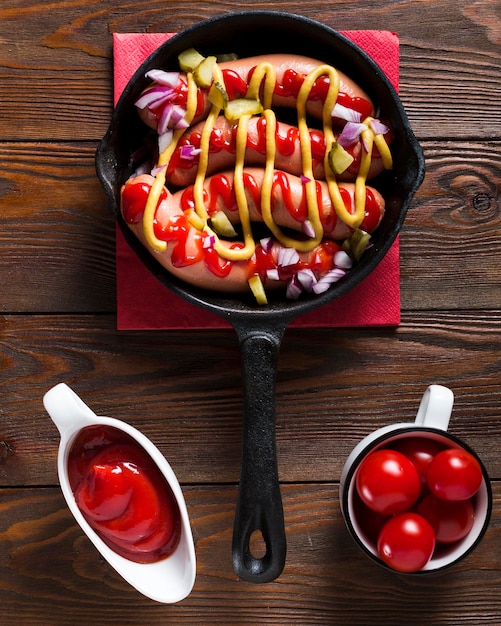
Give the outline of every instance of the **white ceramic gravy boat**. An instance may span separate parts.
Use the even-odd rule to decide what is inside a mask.
[[[160,452],[141,432],[129,425],[116,419],[98,416],[63,382],[50,389],[44,396],[43,402],[46,409],[59,431],[61,437],[58,454],[58,472],[60,485],[68,506],[81,528],[106,560],[124,579],[145,596],[162,603],[175,603],[188,596],[194,585],[196,574],[196,559],[192,534],[184,497],[177,479],[169,464]],[[107,546],[85,519],[76,503],[68,478],[67,463],[72,443],[81,429],[93,425],[103,425],[119,429],[130,436],[146,451],[156,464],[168,482],[177,501],[181,518],[181,534],[179,544],[173,553],[165,559],[149,564],[136,563],[121,556]]]

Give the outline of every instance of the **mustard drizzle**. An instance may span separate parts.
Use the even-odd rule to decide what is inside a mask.
[[[159,252],[164,252],[167,248],[167,243],[157,238],[154,232],[154,220],[159,198],[165,184],[167,167],[170,160],[182,135],[184,134],[184,129],[175,129],[172,140],[168,147],[159,155],[158,165],[159,169],[149,193],[143,215],[142,223],[144,235],[148,244],[155,250]],[[184,118],[191,124],[196,112],[197,102],[197,86],[191,73],[188,73],[187,77],[188,83],[187,110]]]
[[[313,250],[323,239],[323,231],[317,197],[312,155],[310,134],[306,118],[306,102],[316,80],[323,75],[329,76],[329,88],[323,107],[323,130],[326,146],[324,168],[330,197],[338,218],[354,229],[359,227],[365,215],[366,185],[372,159],[373,144],[378,148],[385,168],[392,169],[391,153],[383,135],[374,132],[370,125],[372,118],[363,121],[367,128],[362,131],[363,146],[359,171],[355,183],[355,209],[352,214],[345,207],[335,176],[328,163],[328,153],[335,141],[331,113],[338,98],[340,82],[338,71],[328,65],[320,65],[308,74],[302,84],[297,99],[298,126],[308,217],[315,235],[307,239],[294,239],[284,234],[274,220],[271,211],[276,147],[276,115],[270,107],[276,82],[275,66],[267,62],[262,62],[254,70],[246,94],[246,98],[259,100],[261,87],[264,81],[262,101],[266,123],[266,161],[261,193],[261,209],[264,222],[275,237],[283,245],[304,252]],[[234,180],[235,195],[244,239],[244,247],[230,248],[224,245],[208,223],[210,219],[204,201],[204,185],[208,164],[210,137],[222,108],[213,103],[202,129],[198,168],[193,190],[195,210],[205,223],[204,229],[214,240],[214,248],[222,258],[235,261],[251,259],[255,249],[243,176],[249,115],[244,115],[238,120]],[[167,166],[185,129],[174,130],[172,142],[159,156],[158,171],[148,197],[143,217],[143,232],[148,243],[155,251],[164,252],[168,245],[154,235],[154,219],[159,197],[165,183]],[[188,73],[188,91],[186,121],[190,124],[196,112],[197,100],[197,87],[192,73]],[[217,63],[214,69],[214,79],[224,85],[224,77]]]

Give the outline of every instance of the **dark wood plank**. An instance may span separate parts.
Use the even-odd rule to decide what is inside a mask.
[[[46,4],[23,0],[2,0],[0,11],[0,163],[0,486],[0,623],[44,626],[126,624],[270,624],[390,626],[497,625],[501,622],[499,591],[501,507],[500,416],[501,292],[499,195],[501,175],[501,142],[499,131],[501,17],[496,0],[445,0],[441,2],[339,2],[222,4],[214,2],[79,0]],[[287,565],[277,582],[256,586],[237,580],[231,565],[231,540],[240,464],[241,394],[240,355],[234,331],[119,333],[115,328],[114,221],[94,170],[94,150],[108,125],[112,110],[112,32],[174,32],[204,18],[238,8],[283,9],[315,18],[337,29],[391,29],[399,34],[401,45],[400,94],[427,159],[427,174],[401,232],[402,324],[397,328],[287,331],[280,354],[277,385],[277,448],[288,540]],[[486,465],[494,488],[493,517],[484,541],[468,558],[448,572],[428,578],[406,577],[386,572],[363,557],[347,534],[339,509],[338,482],[345,459],[355,444],[372,430],[392,422],[413,420],[423,390],[432,382],[451,386],[456,399],[450,430],[476,448]],[[199,570],[193,595],[177,606],[164,606],[141,597],[112,571],[76,526],[57,487],[56,460],[59,435],[42,407],[42,393],[61,380],[69,383],[99,413],[125,419],[147,434],[168,458],[184,488],[196,543]]]
[[[401,269],[402,305],[404,309],[435,309],[439,308],[468,309],[474,301],[476,308],[498,308],[501,301],[500,276],[497,250],[501,232],[501,215],[499,202],[501,174],[501,142],[480,143],[471,142],[428,142],[424,144],[427,169],[424,183],[407,215],[402,232]]]
[[[0,471],[0,484],[13,486],[56,484],[56,457],[59,434],[42,407],[42,395],[53,385],[63,380],[73,387],[97,414],[120,418],[135,425],[154,441],[169,460],[182,482],[238,482],[240,462],[241,398],[240,353],[233,331],[195,332],[117,333],[112,316],[5,316],[0,331],[1,353],[5,374],[0,427],[3,455]],[[501,478],[498,442],[501,435],[499,371],[499,356],[501,349],[501,313],[442,313],[405,316],[399,329],[367,329],[324,332],[288,330],[280,354],[276,394],[278,455],[281,481],[290,482],[338,480],[346,457],[358,441],[375,429],[390,423],[414,420],[422,393],[431,382],[450,386],[457,396],[450,429],[477,449],[493,478]]]
[[[66,144],[38,143],[0,145],[0,161],[4,164],[0,178],[0,198],[2,205],[2,218],[0,222],[2,293],[0,308],[3,312],[86,311],[111,311],[115,309],[115,270],[114,251],[115,231],[114,220],[103,190],[97,178],[94,163],[96,145],[75,142]]]
[[[283,0],[273,3],[240,3],[238,7],[208,2],[191,3],[154,1],[147,4],[135,1],[125,5],[118,0],[92,0],[82,3],[57,3],[48,11],[45,4],[35,4],[27,0],[7,0],[0,10],[0,65],[2,69],[2,99],[0,103],[1,140],[47,140],[100,139],[107,127],[112,107],[111,32],[175,32],[205,18],[234,9],[283,9],[322,21],[336,29],[388,29],[398,32],[401,40],[401,95],[420,138],[453,137],[460,140],[466,136],[487,139],[497,134],[497,119],[501,88],[495,77],[499,76],[501,62],[497,49],[500,27],[495,3],[448,0],[437,5],[433,3],[400,4],[392,2],[384,4],[370,0],[361,6],[359,2],[292,4]],[[432,15],[433,19],[423,19],[423,6]],[[445,101],[449,104],[445,107],[436,105]]]
[[[271,584],[255,585],[238,580],[232,570],[231,547],[235,486],[184,487],[196,544],[197,560],[197,577],[193,593],[180,604],[171,606],[158,604],[139,595],[108,566],[76,525],[57,489],[0,490],[0,593],[3,625],[27,624],[67,626],[117,624],[269,624],[339,624],[383,626],[390,624],[422,626],[477,624],[497,626],[501,613],[498,567],[501,554],[500,483],[494,483],[495,505],[493,518],[483,541],[471,555],[447,572],[427,577],[409,577],[385,571],[362,554],[348,535],[339,509],[338,484],[284,485],[283,492],[288,544],[287,562],[281,577]]]

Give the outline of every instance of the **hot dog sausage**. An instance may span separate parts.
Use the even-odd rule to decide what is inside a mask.
[[[298,92],[308,73],[322,65],[321,61],[307,57],[285,54],[272,54],[264,56],[249,57],[221,63],[219,65],[223,75],[227,92],[230,99],[246,96],[249,80],[258,64],[264,62],[271,64],[276,70],[276,83],[271,104],[274,107],[296,108]],[[341,127],[348,121],[360,121],[374,114],[374,106],[368,95],[348,77],[341,72],[337,72],[339,77],[339,91],[336,105],[332,112],[332,123]],[[155,106],[139,106],[139,113],[144,122],[156,130],[166,104],[175,104],[185,109],[187,105],[187,76],[180,72],[178,81],[172,89],[172,96],[164,101],[156,100]],[[306,112],[318,119],[322,119],[322,109],[329,84],[329,77],[319,77],[312,89],[306,102]],[[192,122],[194,124],[206,118],[211,106],[208,97],[208,89],[199,89],[197,91],[197,103],[196,112]],[[141,104],[145,101],[140,98],[138,102]]]
[[[200,140],[204,123],[200,122],[188,129],[180,140],[171,158],[166,175],[167,183],[177,186],[185,186],[193,183],[197,174],[199,158],[197,151],[200,146]],[[210,135],[210,142],[206,174],[210,175],[216,172],[228,169],[233,165],[235,160],[237,127],[235,123],[229,121],[223,116],[219,116]],[[301,148],[298,128],[282,122],[277,122],[275,135],[276,151],[275,165],[277,169],[284,170],[297,176],[302,174]],[[266,119],[262,117],[254,117],[249,120],[245,161],[250,166],[264,166],[266,159]],[[325,179],[324,160],[326,147],[323,131],[310,128],[311,149],[314,163],[313,172],[316,179]],[[344,149],[354,158],[352,164],[336,178],[341,181],[355,181],[359,169],[362,146],[359,138]],[[375,149],[367,179],[372,179],[383,171],[383,161]],[[184,155],[186,145],[195,148],[188,158]]]
[[[192,187],[171,194],[164,187],[155,215],[155,232],[159,239],[171,243],[164,252],[152,252],[161,264],[173,274],[196,286],[227,292],[247,291],[249,278],[258,272],[267,287],[279,287],[307,269],[317,280],[336,268],[336,255],[341,249],[334,239],[342,240],[350,235],[351,229],[336,218],[325,183],[317,181],[317,192],[321,217],[326,239],[312,251],[296,253],[295,261],[282,268],[280,260],[287,248],[277,242],[264,245],[258,243],[252,257],[244,261],[231,261],[220,258],[212,246],[209,233],[192,225],[184,212],[193,207]],[[281,226],[301,231],[306,218],[303,185],[299,178],[276,171],[272,195],[273,219]],[[129,226],[147,248],[149,243],[145,239],[141,221],[148,194],[154,179],[149,175],[141,175],[126,182],[122,190],[122,213]],[[239,218],[233,191],[233,171],[205,179],[204,188],[209,215],[223,210],[231,221],[237,223]],[[262,220],[259,193],[264,174],[262,168],[249,168],[244,171],[249,212],[252,220]],[[368,232],[377,228],[384,212],[384,200],[376,190],[367,188],[366,215],[363,226]],[[349,208],[353,202],[354,184],[341,185],[343,199]],[[229,248],[243,247],[240,242],[222,241],[223,245]]]
[[[272,106],[277,107],[295,108],[297,103],[297,95],[306,76],[313,70],[324,64],[320,61],[309,57],[290,54],[271,54],[264,56],[248,57],[220,64],[221,70],[235,73],[248,83],[256,66],[262,61],[266,61],[275,67],[277,83],[273,97]],[[332,118],[334,123],[345,124],[347,111],[341,110],[341,106],[355,113],[362,119],[374,115],[374,107],[370,98],[364,90],[345,74],[337,70],[339,78],[338,110],[333,112]],[[325,76],[317,80],[308,98],[306,109],[307,113],[321,120],[322,116],[322,107],[328,87],[329,81]]]
[[[256,277],[266,285],[279,286],[286,280],[289,287],[307,272],[310,284],[339,278],[339,243],[343,240],[356,260],[363,251],[369,235],[380,223],[384,209],[384,198],[366,182],[393,164],[388,146],[393,136],[388,126],[373,118],[374,108],[366,93],[334,68],[313,59],[291,55],[271,55],[215,64],[215,56],[198,61],[187,75],[152,70],[157,87],[147,88],[136,104],[144,121],[157,130],[159,156],[153,171],[155,178],[141,176],[128,182],[123,189],[123,213],[133,232],[168,270],[191,284],[221,291],[245,291],[249,285],[256,296]],[[255,242],[251,221],[263,221],[273,236],[269,245]],[[291,126],[282,119],[283,107],[295,107],[297,126]],[[241,221],[242,242],[221,239],[216,231],[230,237],[237,236],[230,223]],[[312,130],[308,123],[316,116],[320,120]],[[346,254],[342,264],[347,267],[351,261]],[[267,302],[261,292],[257,302]],[[356,244],[350,235],[357,229]]]
[[[302,232],[304,223],[307,218],[306,200],[304,186],[300,178],[277,169],[274,174],[271,207],[274,221],[280,226]],[[234,225],[240,221],[234,187],[234,172],[229,170],[208,178],[204,181],[204,195],[205,205],[209,216],[222,210]],[[334,208],[325,183],[317,181],[317,196],[321,220],[325,237],[339,242],[351,236],[352,229],[339,219]],[[250,220],[254,222],[263,221],[260,204],[260,193],[264,176],[264,169],[248,167],[244,171],[244,177]],[[367,193],[365,216],[360,228],[371,234],[379,225],[384,213],[384,200],[377,190],[367,187]],[[189,186],[184,189],[172,194],[172,203],[184,211],[195,207],[193,196],[193,186]],[[346,207],[351,212],[354,206],[355,184],[345,183],[339,186]],[[158,223],[167,223],[169,213],[157,210],[156,219]]]

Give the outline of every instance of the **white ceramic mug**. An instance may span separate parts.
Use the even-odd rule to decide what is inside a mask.
[[[367,555],[383,566],[387,567],[378,555],[376,543],[365,532],[357,519],[354,502],[356,475],[361,464],[368,454],[382,447],[388,447],[392,442],[411,437],[429,438],[448,447],[465,449],[476,458],[482,469],[483,476],[481,485],[473,500],[475,518],[472,529],[462,540],[436,550],[433,556],[424,568],[413,574],[434,572],[451,566],[470,553],[479,542],[486,531],[490,518],[492,506],[492,494],[488,475],[482,462],[476,453],[464,442],[447,432],[454,400],[452,390],[440,385],[430,385],[423,395],[415,421],[410,423],[399,423],[380,428],[366,437],[353,449],[346,462],[342,472],[340,483],[340,498],[341,508],[348,530],[356,542]]]

